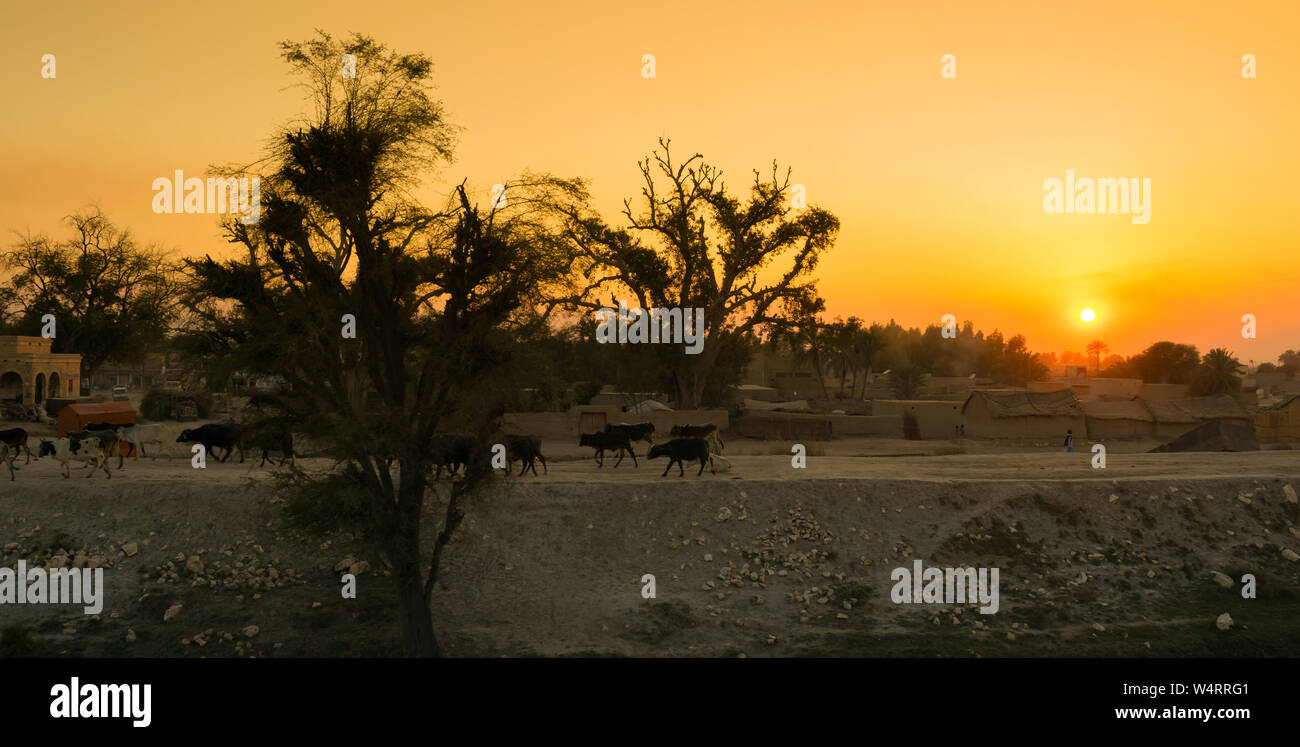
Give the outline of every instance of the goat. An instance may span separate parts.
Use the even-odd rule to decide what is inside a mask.
[[[670,436],[677,438],[696,438],[710,441],[715,447],[715,451],[720,453],[724,446],[718,428],[715,424],[692,425],[674,425],[670,430]]]
[[[11,451],[10,459],[16,458],[20,451],[26,452],[27,458],[25,464],[29,464],[32,457],[27,441],[28,435],[26,430],[22,428],[15,428],[1,431],[0,432],[0,441],[7,445]]]
[[[655,431],[655,427],[653,423],[649,422],[634,424],[621,423],[613,424],[607,424],[605,427],[605,432],[623,432],[628,434],[630,440],[634,442],[642,440],[646,441],[649,445],[654,445],[653,435]]]
[[[706,465],[715,473],[707,440],[697,438],[683,438],[670,440],[665,444],[653,446],[650,450],[648,459],[652,459],[666,455],[670,457],[668,464],[662,476],[666,476],[673,463],[677,463],[679,467],[679,476],[684,476],[684,460],[700,460],[700,469],[696,476],[701,475]]]
[[[612,431],[580,434],[579,446],[588,446],[595,449],[595,457],[599,468],[603,466],[603,455],[605,450],[617,450],[619,458],[614,467],[618,466],[624,458],[624,451],[631,455],[634,461],[634,466],[639,466],[635,453],[631,446],[630,436],[626,432]]]

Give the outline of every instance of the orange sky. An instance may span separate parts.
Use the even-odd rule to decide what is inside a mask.
[[[9,8],[0,35],[0,80],[6,92],[0,153],[0,226],[8,243],[14,230],[56,231],[60,217],[92,201],[146,241],[159,241],[181,254],[225,251],[211,215],[154,215],[151,182],[178,169],[199,177],[210,164],[251,161],[273,128],[302,111],[275,44],[325,29],[338,36],[360,30],[399,50],[428,53],[451,121],[463,127],[455,162],[428,186],[431,203],[464,177],[485,190],[527,168],[589,178],[597,207],[610,219],[639,186],[635,163],[665,134],[682,150],[701,151],[739,186],[776,157],[844,227],[818,272],[830,313],[922,326],[950,312],[987,330],[1025,333],[1034,350],[1080,350],[1095,336],[1127,355],[1160,338],[1229,349],[1259,363],[1300,344],[1296,203],[1300,107],[1300,5],[1293,1],[1238,4],[1095,2],[934,3],[700,2],[318,2],[135,3],[78,2]],[[1135,226],[1126,215],[1054,215],[1043,212],[1043,180],[1078,176],[1151,178],[1151,223]],[[1243,313],[1257,315],[1259,339],[1241,339]],[[941,55],[957,55],[957,79],[940,78]],[[41,54],[57,56],[57,79],[41,79]],[[657,79],[641,78],[641,55],[657,56]],[[1242,56],[1258,59],[1258,79],[1241,78]],[[1094,325],[1077,321],[1084,305],[1098,310]]]

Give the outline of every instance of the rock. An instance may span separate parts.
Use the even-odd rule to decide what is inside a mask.
[[[358,576],[366,572],[370,568],[370,564],[367,561],[359,560],[351,565],[350,571],[354,576]]]
[[[165,612],[162,621],[167,622],[177,617],[183,608],[183,604],[178,603],[169,607]]]
[[[715,518],[718,521],[722,521],[729,520],[733,516],[731,509],[726,506],[722,506]]]
[[[706,553],[703,557],[704,561],[709,562],[713,561],[713,555],[710,553]]]
[[[260,628],[256,625],[249,625],[240,630],[245,637],[250,638],[256,637],[260,633]]]
[[[1284,548],[1282,551],[1282,556],[1286,559],[1293,562],[1300,560],[1300,555],[1288,548]]]
[[[131,543],[122,544],[121,549],[127,557],[131,557],[137,554],[139,550],[139,545],[133,542]]]
[[[1092,626],[1093,629],[1098,632],[1105,632],[1105,626],[1099,623],[1094,623]]]
[[[1244,493],[1239,493],[1237,497],[1238,500],[1246,505],[1250,505],[1252,502],[1251,498]]]
[[[137,638],[135,631],[129,627],[125,637],[126,642],[134,642]]]
[[[1289,527],[1289,532],[1298,539],[1300,539],[1300,531],[1295,527]]]
[[[1234,584],[1233,580],[1228,576],[1220,572],[1216,571],[1213,574],[1213,578],[1216,583],[1225,588],[1231,588]]]
[[[206,567],[198,555],[188,557],[185,561],[186,570],[194,574],[201,574]]]
[[[1116,503],[1119,499],[1118,495],[1112,494],[1109,497],[1109,502],[1112,503]]]
[[[1081,571],[1078,578],[1076,579],[1076,583],[1081,584],[1086,583],[1087,579],[1087,575],[1086,571]]]
[[[1283,488],[1285,502],[1295,503],[1299,502],[1296,491],[1290,484],[1285,484]]]
[[[335,572],[349,571],[352,565],[357,562],[350,554],[336,564],[334,568]]]
[[[1218,617],[1216,621],[1216,627],[1222,631],[1227,631],[1232,626],[1234,622],[1229,613],[1225,612]]]

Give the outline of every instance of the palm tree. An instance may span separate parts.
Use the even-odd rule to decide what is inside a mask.
[[[1099,375],[1101,356],[1109,351],[1108,345],[1099,339],[1095,339],[1087,344],[1086,353],[1093,355],[1096,361],[1095,372]]]
[[[1200,364],[1193,373],[1189,393],[1195,396],[1230,394],[1234,395],[1240,393],[1242,380],[1240,374],[1243,364],[1224,348],[1215,348],[1205,354]]]
[[[816,317],[808,316],[776,333],[781,344],[789,350],[792,356],[792,362],[797,366],[807,363],[812,365],[815,382],[819,385],[823,398],[827,400],[831,399],[825,385],[823,361],[826,353],[830,347],[830,337],[827,333],[827,325],[820,322]]]
[[[916,395],[925,384],[930,375],[914,363],[908,362],[902,365],[894,367],[889,374],[889,386],[892,394],[898,399],[907,400],[914,399]]]

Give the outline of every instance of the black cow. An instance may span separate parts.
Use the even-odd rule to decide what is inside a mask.
[[[627,434],[632,442],[643,440],[652,445],[654,444],[653,436],[655,431],[654,423],[648,422],[633,424],[622,423],[612,424],[607,424],[605,428],[605,432],[622,432]]]
[[[28,435],[26,430],[22,428],[12,428],[14,429],[0,430],[0,441],[6,444],[10,448],[9,463],[16,457],[20,450],[26,453],[26,459],[25,464],[29,464],[32,456],[29,448],[27,442]]]
[[[468,464],[476,444],[475,439],[467,436],[452,434],[435,434],[433,448],[433,461],[436,466],[435,481],[439,478],[442,468],[447,467],[450,476],[454,476],[459,468]]]
[[[632,456],[635,466],[639,466],[635,452],[632,448],[630,436],[626,432],[618,431],[605,431],[586,434],[580,434],[579,446],[588,446],[595,449],[595,458],[599,467],[603,467],[603,459],[605,450],[616,451],[619,457],[614,466],[616,468],[624,458],[624,452]]]
[[[241,443],[241,429],[234,424],[224,423],[222,424],[207,424],[194,429],[183,430],[176,440],[177,443],[198,443],[204,446],[205,451],[215,456],[215,448],[219,447],[226,450],[226,454],[218,461],[225,462],[237,447],[240,452],[240,463],[244,462],[244,453]]]
[[[708,442],[702,439],[694,438],[672,439],[664,444],[653,446],[650,450],[648,459],[653,459],[665,455],[670,456],[670,460],[662,476],[666,476],[673,463],[679,463],[679,476],[684,476],[684,461],[698,459],[700,463],[700,469],[696,476],[701,475],[706,464],[715,475],[717,470],[713,468]]]
[[[504,438],[507,454],[507,474],[509,470],[509,462],[516,460],[522,461],[520,473],[521,477],[530,467],[536,477],[535,460],[541,460],[545,473],[549,471],[544,457],[541,452],[541,439],[533,436],[506,434]]]

